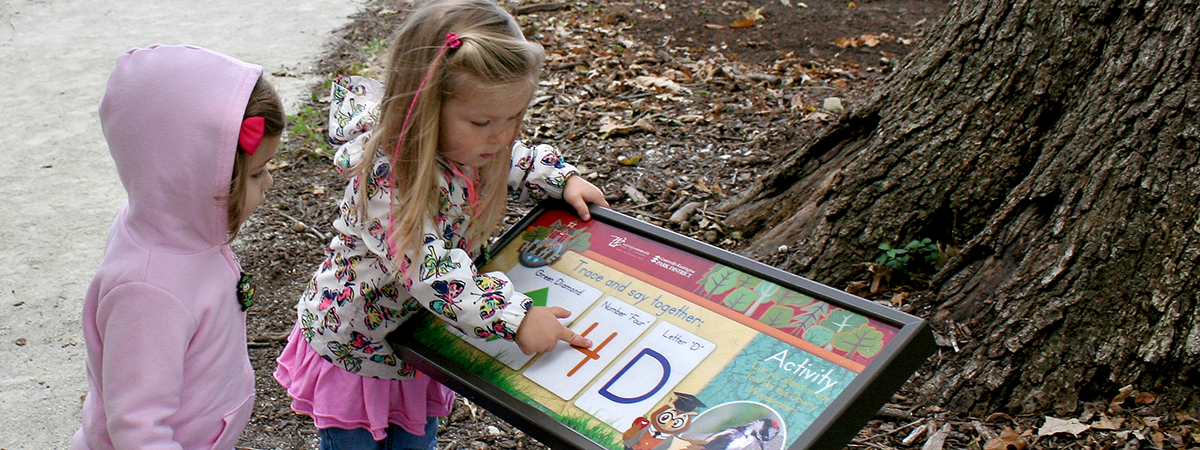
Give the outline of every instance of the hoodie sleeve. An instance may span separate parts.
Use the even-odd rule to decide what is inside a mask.
[[[512,148],[512,164],[508,181],[509,198],[515,201],[540,201],[547,198],[561,198],[567,178],[579,173],[575,167],[563,161],[557,149],[547,144],[541,144],[529,147],[517,141]]]
[[[144,449],[182,449],[181,445],[174,441],[174,429],[164,422],[180,408],[185,354],[190,340],[197,328],[196,322],[188,309],[172,295],[158,288],[142,283],[129,283],[114,288],[100,300],[97,315],[97,327],[103,343],[103,402],[108,420],[108,431],[115,448]]]

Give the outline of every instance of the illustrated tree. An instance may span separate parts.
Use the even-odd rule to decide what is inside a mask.
[[[1200,39],[1200,3],[1194,0],[1026,0],[967,0],[953,3],[932,32],[885,84],[823,134],[797,146],[774,172],[735,200],[727,222],[749,238],[744,254],[839,288],[863,277],[862,264],[879,256],[878,245],[927,238],[962,248],[931,280],[930,289],[915,296],[914,311],[928,318],[946,345],[935,367],[912,380],[920,401],[971,415],[995,411],[1070,413],[1083,401],[1111,398],[1125,384],[1158,394],[1161,403],[1194,410],[1200,406],[1200,271],[1200,85],[1197,68]]]

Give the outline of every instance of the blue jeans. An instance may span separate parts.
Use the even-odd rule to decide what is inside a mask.
[[[387,437],[380,441],[375,441],[370,431],[364,428],[349,430],[338,428],[318,429],[319,441],[319,450],[436,450],[437,434],[439,421],[437,417],[429,417],[425,429],[425,436],[415,436],[396,424],[389,424],[387,431]]]

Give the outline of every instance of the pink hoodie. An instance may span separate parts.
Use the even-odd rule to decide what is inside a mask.
[[[224,199],[229,192],[238,131],[251,90],[262,72],[260,67],[197,47],[153,46],[146,49],[133,49],[118,58],[99,109],[102,128],[129,199],[109,233],[104,259],[89,288],[84,304],[83,325],[88,352],[87,369],[90,391],[84,403],[81,429],[74,436],[72,449],[233,449],[250,415],[254,394],[254,375],[247,354],[245,318],[235,295],[241,269],[226,243],[227,215]]]

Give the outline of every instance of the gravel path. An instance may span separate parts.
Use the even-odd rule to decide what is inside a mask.
[[[360,9],[363,0],[207,0],[200,2],[169,0],[150,2],[135,0],[0,0],[0,77],[11,94],[0,97],[5,143],[0,145],[0,210],[7,224],[0,228],[0,373],[0,450],[66,448],[79,424],[80,400],[87,391],[80,317],[82,298],[102,255],[106,232],[125,198],[100,130],[97,109],[109,73],[117,56],[129,48],[160,44],[198,44],[265,67],[290,109],[317,78],[309,68],[324,52],[332,31],[348,23],[348,16]]]

